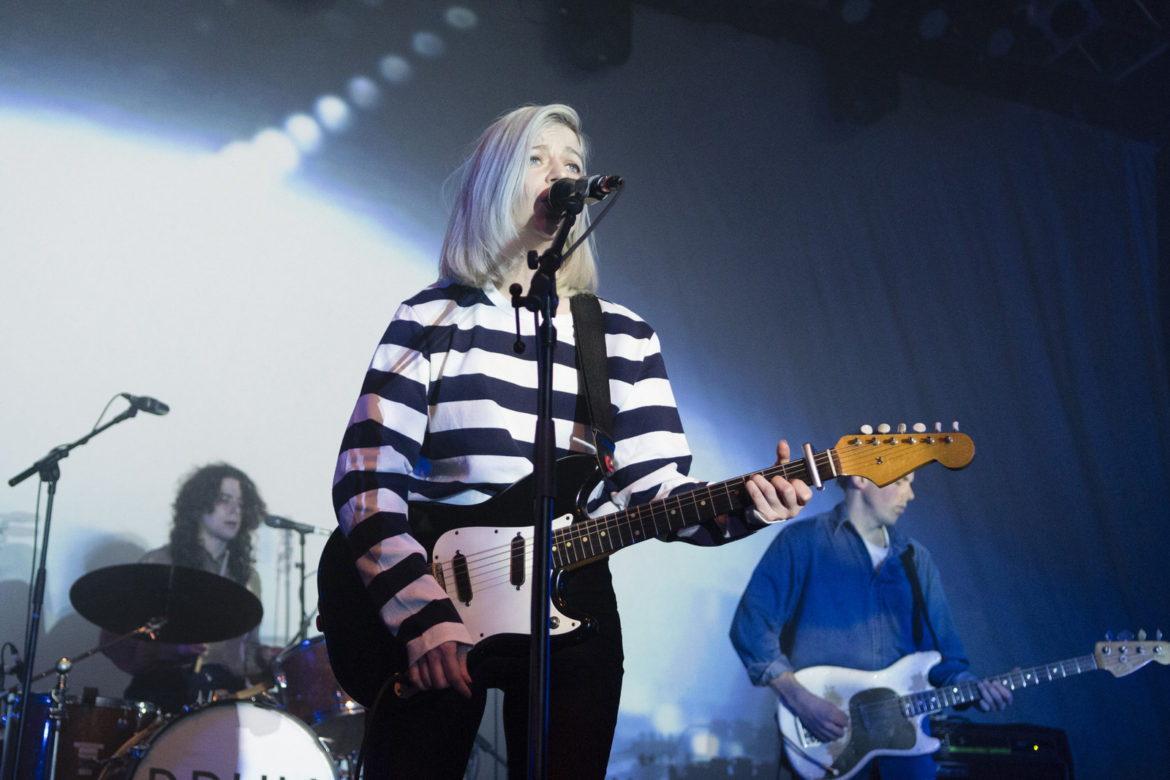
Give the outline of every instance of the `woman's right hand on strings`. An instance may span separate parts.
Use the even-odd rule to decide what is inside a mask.
[[[409,676],[413,685],[420,690],[436,690],[453,688],[469,699],[471,695],[471,678],[467,664],[467,656],[470,646],[452,641],[447,641],[433,648],[417,660],[409,669]]]

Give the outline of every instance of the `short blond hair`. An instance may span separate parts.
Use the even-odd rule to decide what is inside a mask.
[[[580,120],[576,111],[566,104],[519,107],[501,116],[480,135],[471,154],[455,174],[458,185],[440,256],[440,279],[479,287],[497,283],[504,277],[505,264],[514,259],[499,256],[518,236],[516,212],[523,207],[525,177],[529,152],[540,134],[551,127],[564,126],[574,133],[580,141],[583,167],[587,156],[587,142],[580,129]],[[590,238],[573,252],[557,274],[558,290],[563,295],[596,291],[598,283],[594,248]],[[573,245],[588,225],[588,215],[583,211],[569,235],[566,248]]]

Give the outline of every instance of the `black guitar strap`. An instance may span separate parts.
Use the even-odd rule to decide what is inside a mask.
[[[612,431],[612,410],[609,389],[603,316],[598,298],[591,294],[584,293],[573,296],[570,302],[576,337],[579,396],[584,399],[592,432],[595,454],[599,467],[607,477],[615,472],[614,453],[615,446]]]
[[[922,625],[925,624],[930,633],[935,649],[939,649],[938,641],[928,615],[913,556],[914,551],[912,545],[904,551],[900,557],[912,590],[914,603],[912,620],[913,630],[913,638],[915,647],[920,645],[922,638]]]

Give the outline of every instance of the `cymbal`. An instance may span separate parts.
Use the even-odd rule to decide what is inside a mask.
[[[70,589],[70,600],[79,614],[104,629],[119,634],[126,634],[153,620],[165,621],[157,637],[159,641],[184,644],[221,641],[245,634],[260,623],[264,610],[259,598],[245,587],[232,580],[194,568],[157,563],[134,563],[107,567],[89,572],[77,580]]]

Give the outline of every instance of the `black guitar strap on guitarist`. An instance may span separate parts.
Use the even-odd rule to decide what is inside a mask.
[[[570,303],[576,337],[576,348],[579,385],[579,395],[585,402],[591,428],[595,458],[604,476],[612,476],[616,469],[614,458],[615,447],[612,432],[613,415],[609,390],[604,322],[599,300],[594,294],[582,293],[572,297]]]
[[[932,625],[930,621],[916,568],[914,561],[914,549],[910,544],[900,557],[912,590],[914,604],[912,620],[914,646],[918,647],[922,639],[922,625],[925,624],[930,633],[935,649],[941,651]]]

